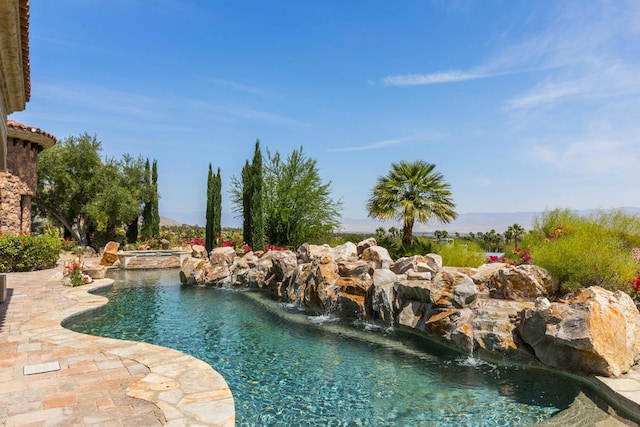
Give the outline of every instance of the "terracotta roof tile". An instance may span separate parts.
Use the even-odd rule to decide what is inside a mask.
[[[57,142],[57,138],[53,135],[38,128],[33,127],[17,122],[13,120],[7,120],[7,126],[14,129],[29,132],[35,133],[41,135],[50,139],[55,143]]]
[[[24,79],[25,101],[27,103],[30,99],[31,92],[30,71],[30,58],[29,35],[30,14],[29,10],[30,6],[30,2],[27,0],[20,0],[19,6],[20,10],[21,43]]]

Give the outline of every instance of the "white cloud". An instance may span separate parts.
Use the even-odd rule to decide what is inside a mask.
[[[623,144],[617,140],[597,139],[574,142],[565,147],[552,148],[537,144],[530,149],[530,154],[532,158],[566,171],[575,171],[578,175],[585,172],[592,173],[614,173],[634,170],[640,159],[640,154],[637,148],[638,144]]]
[[[387,86],[410,86],[436,84],[458,82],[495,77],[502,74],[495,74],[478,71],[448,71],[429,74],[411,74],[392,76],[388,76],[382,80],[383,84]]]

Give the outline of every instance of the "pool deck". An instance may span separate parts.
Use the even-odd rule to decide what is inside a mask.
[[[90,336],[67,330],[60,325],[63,320],[106,304],[107,299],[87,292],[111,284],[112,280],[106,278],[75,289],[61,285],[62,269],[61,265],[54,269],[28,273],[7,273],[7,300],[0,304],[0,425],[13,426],[201,426],[234,426],[235,414],[233,397],[223,377],[203,361],[172,349],[148,344]]]
[[[154,345],[84,335],[62,328],[61,321],[104,305],[107,299],[87,292],[111,284],[111,279],[98,280],[91,284],[75,288],[63,286],[60,281],[62,268],[60,264],[56,269],[27,273],[7,273],[7,300],[0,304],[0,424],[8,426],[152,426],[156,425],[179,426],[233,426],[235,422],[234,401],[227,384],[221,375],[204,362],[178,351]],[[617,378],[591,378],[592,382],[633,413],[640,414],[640,366],[636,366],[630,372]],[[27,371],[47,370],[60,366],[58,370],[31,374]]]

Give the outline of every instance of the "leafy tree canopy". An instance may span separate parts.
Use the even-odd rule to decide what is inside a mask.
[[[137,217],[140,211],[143,190],[142,159],[124,155],[121,160],[107,159],[103,162],[100,156],[102,143],[95,137],[85,132],[81,135],[68,137],[51,148],[40,153],[38,160],[38,189],[35,201],[35,205],[39,212],[61,226],[81,245],[86,246],[88,242],[88,230],[93,229],[110,232]]]
[[[444,181],[443,175],[435,171],[435,165],[421,160],[411,162],[402,161],[391,165],[391,169],[387,176],[379,177],[373,189],[367,205],[369,217],[385,221],[396,220],[403,222],[403,242],[408,245],[413,237],[413,229],[415,222],[424,223],[434,219],[447,223],[455,219],[458,215],[454,210],[455,206],[449,184]]]
[[[267,149],[267,156],[262,161],[262,196],[265,236],[268,243],[272,245],[296,247],[305,242],[317,242],[328,238],[339,226],[341,202],[331,199],[331,182],[322,182],[315,160],[307,157],[302,147],[284,158],[277,151],[273,154]],[[251,205],[243,195],[243,182],[252,182],[245,175],[250,167],[248,161],[243,172],[243,179],[232,178],[232,200],[236,207],[236,211],[242,213]],[[254,164],[258,162],[254,156]]]

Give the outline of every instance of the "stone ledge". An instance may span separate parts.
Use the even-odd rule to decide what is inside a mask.
[[[125,391],[128,396],[150,401],[160,408],[166,417],[167,423],[177,425],[192,424],[216,426],[233,426],[235,422],[235,412],[233,396],[224,378],[216,371],[203,361],[176,350],[149,344],[80,334],[64,328],[63,324],[76,317],[104,306],[108,302],[107,298],[92,294],[88,292],[113,285],[113,279],[100,279],[88,285],[62,290],[63,296],[77,302],[72,306],[36,317],[24,323],[20,328],[22,333],[31,338],[56,344],[79,348],[95,347],[106,354],[114,355],[122,359],[128,359],[147,366],[151,372],[144,377],[129,386]]]

